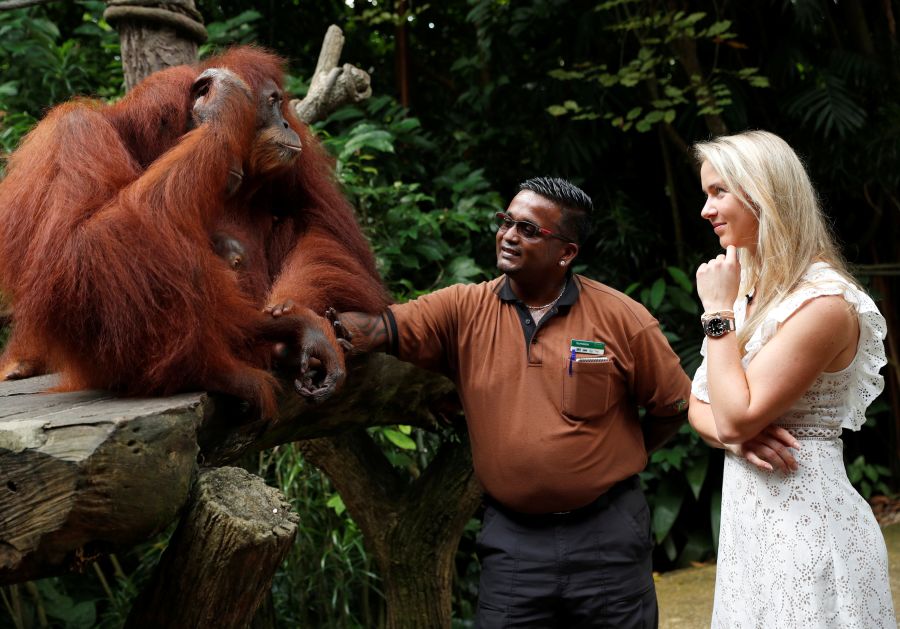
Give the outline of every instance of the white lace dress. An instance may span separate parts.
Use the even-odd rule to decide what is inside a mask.
[[[785,320],[809,299],[824,295],[840,295],[857,310],[860,324],[859,348],[850,366],[838,372],[821,374],[809,390],[775,423],[785,426],[802,444],[795,454],[800,469],[792,473],[766,472],[726,451],[725,460],[715,597],[712,625],[713,629],[768,628],[896,628],[887,567],[887,555],[883,537],[869,505],[850,485],[843,462],[842,429],[858,430],[865,421],[865,409],[884,387],[879,371],[886,363],[883,341],[887,325],[872,300],[823,263],[816,263],[806,273],[807,284],[773,308],[749,340],[743,362],[744,369]],[[704,359],[692,382],[695,397],[708,402],[705,340],[701,349]],[[736,326],[739,330],[746,318],[746,299],[741,297],[735,305]]]

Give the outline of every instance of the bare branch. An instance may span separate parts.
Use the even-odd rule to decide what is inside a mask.
[[[58,0],[7,0],[0,3],[0,11],[7,10],[11,10],[46,4],[57,1]]]
[[[303,100],[294,100],[290,103],[299,119],[308,124],[319,121],[344,104],[360,102],[371,96],[370,76],[364,71],[349,64],[338,66],[344,40],[341,29],[333,24],[328,30],[324,39],[314,75],[311,81],[309,91]]]

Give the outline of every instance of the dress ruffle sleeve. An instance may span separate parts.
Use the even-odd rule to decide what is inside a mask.
[[[853,361],[846,369],[852,370],[849,396],[847,402],[848,412],[841,424],[842,429],[859,430],[865,422],[865,409],[884,389],[884,380],[879,372],[887,362],[884,345],[887,330],[886,321],[871,298],[864,292],[854,286],[834,270],[824,264],[815,264],[805,276],[806,282],[771,310],[747,343],[743,362],[745,366],[777,332],[780,326],[802,306],[812,299],[823,296],[840,295],[853,307],[859,317],[860,335],[857,353]]]

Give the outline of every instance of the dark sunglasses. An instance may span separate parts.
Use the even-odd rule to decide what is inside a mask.
[[[568,242],[575,242],[571,239],[553,232],[528,221],[520,220],[516,220],[504,212],[496,212],[495,217],[499,231],[504,232],[515,226],[519,235],[527,239],[535,239],[540,235],[556,238]]]

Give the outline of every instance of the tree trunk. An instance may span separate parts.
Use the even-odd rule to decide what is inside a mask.
[[[660,126],[658,130],[658,136],[660,149],[663,161],[666,178],[666,189],[669,200],[671,213],[673,224],[673,234],[676,247],[676,257],[679,268],[684,269],[686,265],[682,225],[678,203],[678,196],[676,188],[674,171],[664,135],[665,133],[664,128]]]
[[[407,0],[397,0],[396,7],[396,12],[398,19],[395,29],[395,63],[396,81],[400,102],[404,108],[409,108],[408,53],[408,32],[406,19],[406,15],[408,8]]]
[[[869,57],[875,57],[876,51],[862,2],[840,2],[842,3],[834,3],[839,6],[841,10],[842,20],[850,35],[854,49]]]
[[[198,44],[205,42],[207,37],[201,14],[196,9],[194,0],[167,0],[163,2],[151,2],[147,0],[108,0],[104,18],[118,29],[120,37],[121,51],[127,91],[131,89],[151,73],[173,66],[196,63]]]
[[[473,475],[468,440],[445,440],[438,453],[422,475],[409,485],[403,481],[365,431],[359,430],[333,437],[304,441],[299,445],[305,456],[328,475],[363,534],[368,548],[375,558],[382,576],[387,606],[387,628],[392,629],[408,629],[450,627],[453,560],[462,531],[480,502],[482,490]]]
[[[192,628],[208,627],[244,629],[250,624],[258,607],[269,591],[275,571],[289,550],[296,534],[299,516],[290,511],[290,506],[280,493],[246,470],[231,467],[202,470],[192,492],[192,501],[161,559],[150,583],[134,604],[126,624],[126,628]]]
[[[673,39],[670,45],[673,52],[687,75],[698,101],[702,105],[712,104],[715,100],[711,89],[704,76],[697,52],[696,40],[687,38]],[[708,129],[713,136],[724,135],[728,133],[727,126],[720,115],[711,113],[703,115]]]

